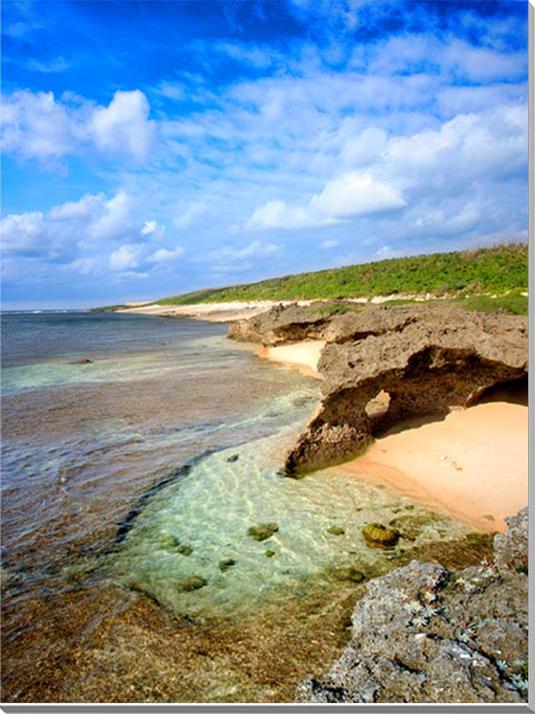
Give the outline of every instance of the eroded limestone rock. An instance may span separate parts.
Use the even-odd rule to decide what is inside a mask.
[[[298,687],[297,700],[302,702],[325,703],[413,702],[519,703],[527,700],[528,609],[528,577],[505,565],[513,553],[527,559],[527,510],[508,520],[509,535],[497,537],[495,556],[500,568],[484,563],[453,573],[440,565],[416,561],[368,582],[366,595],[357,603],[352,616],[352,638],[340,658],[325,676],[306,680]]]
[[[527,321],[523,317],[466,312],[460,308],[430,306],[366,308],[359,313],[334,317],[327,328],[324,324],[322,338],[329,334],[333,342],[324,346],[317,369],[323,374],[321,404],[286,459],[286,470],[290,475],[317,469],[353,458],[377,435],[408,418],[430,415],[445,416],[451,408],[469,406],[480,398],[484,391],[494,386],[527,378]],[[336,333],[336,321],[342,317],[361,330],[347,342],[347,330],[340,334]],[[377,395],[382,395],[383,408],[376,408]]]

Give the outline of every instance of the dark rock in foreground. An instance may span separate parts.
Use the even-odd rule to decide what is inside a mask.
[[[352,638],[341,657],[327,674],[317,679],[306,680],[298,687],[297,700],[301,702],[324,703],[415,702],[519,703],[527,700],[528,611],[528,577],[517,571],[518,558],[527,563],[527,508],[509,520],[508,533],[496,537],[495,564],[484,564],[454,573],[439,565],[415,561],[369,582],[366,595],[356,605],[352,619]]]

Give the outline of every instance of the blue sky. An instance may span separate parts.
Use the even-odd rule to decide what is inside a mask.
[[[2,239],[3,303],[5,308],[83,306],[163,296],[201,288],[409,254],[465,248],[527,238],[527,1],[474,2],[374,0],[333,0],[61,1],[4,0],[2,7]]]

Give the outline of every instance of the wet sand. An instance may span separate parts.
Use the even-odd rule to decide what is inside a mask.
[[[335,468],[360,479],[383,484],[434,509],[455,517],[482,531],[504,531],[506,526],[504,519],[524,507],[528,501],[528,407],[504,402],[493,402],[453,411],[442,421],[423,424],[407,424],[403,431],[396,430],[376,440],[363,456]]]

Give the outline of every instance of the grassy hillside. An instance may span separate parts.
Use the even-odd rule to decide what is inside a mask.
[[[185,305],[206,302],[220,302],[240,300],[287,300],[356,297],[402,294],[432,293],[437,296],[447,293],[453,297],[466,299],[465,304],[475,309],[493,309],[497,304],[477,295],[483,293],[500,295],[499,303],[506,297],[506,309],[512,312],[526,312],[528,299],[520,295],[520,291],[526,291],[528,283],[528,249],[526,244],[510,244],[491,248],[384,260],[377,262],[287,276],[253,283],[214,289],[201,290],[159,300],[158,304]]]

